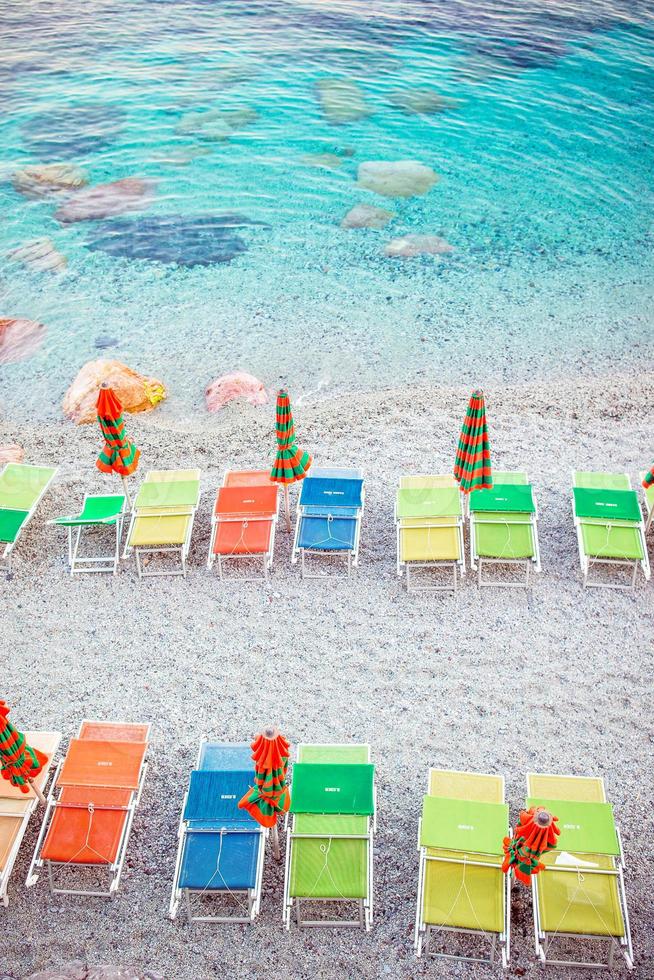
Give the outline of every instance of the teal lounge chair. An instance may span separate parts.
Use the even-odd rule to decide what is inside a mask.
[[[10,569],[12,553],[24,528],[30,521],[41,499],[46,492],[57,471],[57,467],[46,467],[17,463],[8,463],[0,475],[0,557],[0,568]]]
[[[636,492],[632,489],[629,475],[622,473],[609,473],[590,471],[578,471],[573,473],[573,509],[575,526],[577,533],[580,562],[585,587],[598,587],[622,589],[631,589],[635,587],[638,567],[641,567],[646,580],[650,579],[650,568],[645,539],[645,527]],[[591,568],[597,565],[611,565],[625,568],[632,572],[629,582],[590,579]]]
[[[307,926],[355,927],[367,931],[371,928],[373,916],[372,894],[373,838],[375,827],[375,809],[374,768],[371,764],[369,745],[299,745],[298,760],[293,769],[290,818],[287,822],[287,839],[283,922],[289,930],[293,911],[298,927]],[[341,903],[345,907],[358,909],[355,917],[304,919],[302,913],[307,902],[311,905]]]
[[[493,473],[493,488],[473,491],[469,496],[470,542],[471,568],[477,571],[478,586],[530,587],[530,569],[540,572],[541,568],[538,534],[538,512],[534,493],[525,473],[510,471]],[[516,566],[523,566],[525,570],[525,580],[484,580],[482,574],[484,566],[493,564]]]
[[[90,495],[86,494],[81,512],[76,515],[58,517],[48,523],[52,525],[66,528],[68,532],[68,557],[71,576],[83,573],[97,573],[110,572],[116,575],[120,554],[120,547],[125,511],[126,498],[124,494],[106,495]],[[80,556],[79,551],[82,533],[87,530],[105,528],[114,533],[115,545],[112,553],[107,555]]]

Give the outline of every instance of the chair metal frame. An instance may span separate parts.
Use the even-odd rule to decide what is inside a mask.
[[[253,924],[259,913],[261,904],[265,850],[268,834],[267,830],[253,821],[252,826],[243,831],[218,829],[200,830],[188,827],[184,817],[189,792],[187,788],[184,796],[177,833],[178,843],[174,876],[168,915],[171,920],[176,920],[180,905],[183,901],[189,922],[231,923],[238,924]],[[191,893],[197,890],[178,886],[187,833],[203,833],[234,834],[243,832],[260,834],[258,848],[256,878],[254,889],[198,889],[203,896],[223,898],[227,895],[235,896],[244,895],[247,902],[248,916],[228,915],[193,915]],[[196,760],[195,769],[199,767],[203,745],[210,740],[202,735]]]
[[[125,496],[117,494],[116,497],[123,496],[123,505],[119,515],[112,519],[94,521],[67,526],[68,558],[71,578],[76,574],[105,573],[109,572],[116,575],[121,556],[121,541],[127,502]],[[83,531],[115,526],[115,547],[113,555],[101,555],[90,557],[79,557],[78,553]],[[106,495],[87,494],[83,497],[82,512],[89,497]],[[47,523],[54,526],[64,526],[54,520]]]
[[[284,904],[282,918],[285,928],[289,932],[293,916],[298,928],[342,927],[347,928],[358,928],[368,933],[373,925],[373,887],[374,841],[377,823],[377,792],[376,780],[373,784],[373,816],[367,818],[367,832],[361,835],[331,834],[333,835],[297,833],[294,828],[296,814],[286,815],[285,822],[286,843],[284,889]],[[341,840],[367,840],[366,861],[367,896],[361,899],[334,897],[298,898],[290,895],[291,868],[293,841],[298,839]],[[357,906],[357,917],[353,919],[340,918],[332,919],[306,919],[302,917],[302,903],[333,903],[333,901]],[[342,747],[351,745],[354,743],[310,743],[318,747]],[[367,762],[371,761],[370,745],[365,744],[368,753]],[[298,747],[298,761],[301,761],[302,743]]]
[[[25,884],[27,888],[33,887],[39,879],[41,870],[45,867],[51,894],[64,894],[94,897],[113,898],[118,890],[123,871],[127,848],[136,811],[139,805],[148,768],[148,753],[147,749],[140,767],[138,788],[131,791],[129,803],[124,806],[87,806],[91,814],[95,809],[108,810],[120,810],[126,813],[115,858],[112,862],[93,864],[77,863],[73,861],[61,862],[40,858],[39,855],[53,816],[57,808],[68,809],[80,808],[84,806],[60,802],[56,795],[58,777],[66,758],[58,762],[46,802],[46,810],[37,840]],[[109,887],[104,889],[99,888],[93,889],[57,887],[55,883],[55,875],[54,868],[68,867],[77,871],[92,873],[100,876],[104,873],[109,875]],[[148,744],[151,727],[148,723],[144,741]],[[87,719],[81,722],[78,734],[79,736]]]

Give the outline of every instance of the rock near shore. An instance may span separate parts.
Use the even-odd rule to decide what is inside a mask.
[[[344,78],[327,78],[321,80],[317,83],[316,88],[322,110],[328,121],[334,124],[343,124],[356,121],[369,115],[370,111],[366,104],[363,93],[359,87],[353,80]]]
[[[12,261],[17,262],[36,271],[62,272],[67,266],[67,258],[57,250],[51,239],[44,237],[27,242],[8,253],[7,258]]]
[[[215,379],[207,388],[205,394],[206,408],[211,412],[217,411],[230,401],[237,398],[243,398],[253,405],[262,405],[268,402],[269,398],[263,383],[253,376],[245,372],[233,372]]]
[[[61,223],[69,223],[88,220],[96,220],[112,217],[126,213],[141,210],[150,204],[154,187],[153,182],[134,177],[130,177],[80,190],[62,205],[54,214],[54,218]]]
[[[358,186],[387,197],[398,197],[405,198],[424,195],[440,179],[432,168],[414,160],[405,160],[392,162],[380,161],[369,161],[360,164],[358,170]]]
[[[60,163],[27,166],[15,172],[13,178],[13,186],[20,193],[29,197],[38,198],[60,193],[74,191],[87,184],[88,179],[85,171],[73,164]]]
[[[438,236],[421,234],[410,234],[390,240],[384,249],[384,253],[387,257],[396,258],[409,258],[427,254],[432,255],[441,255],[453,253],[454,249],[446,240]]]
[[[168,395],[164,384],[155,378],[144,376],[118,361],[99,359],[87,363],[80,371],[65,395],[62,406],[64,415],[78,425],[94,422],[96,418],[96,406],[99,389],[103,382],[107,382],[116,394],[124,411],[133,414],[151,410]]]
[[[0,364],[13,363],[24,359],[35,353],[42,344],[46,331],[45,325],[28,319],[16,318],[0,318]]]
[[[389,211],[372,205],[360,204],[353,207],[345,216],[340,223],[340,227],[344,229],[370,228],[379,229],[383,228],[395,216],[394,212]]]

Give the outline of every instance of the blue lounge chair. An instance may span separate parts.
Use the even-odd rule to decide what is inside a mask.
[[[305,559],[305,555],[316,555],[347,558],[347,576],[351,574],[352,567],[357,567],[361,524],[364,498],[363,478],[346,476],[313,477],[303,480],[298,510],[292,556],[293,564],[300,559],[303,578],[316,578],[325,576],[308,573]]]
[[[179,826],[179,842],[169,915],[174,920],[183,899],[189,921],[252,923],[259,912],[261,893],[266,831],[245,811],[238,808],[238,802],[252,785],[254,769],[249,745],[220,743],[203,740],[200,747],[196,769],[192,771]],[[237,906],[237,914],[202,914],[201,898],[208,897],[231,900]]]

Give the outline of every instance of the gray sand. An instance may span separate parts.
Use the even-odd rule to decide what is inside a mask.
[[[124,563],[118,576],[71,580],[65,573],[63,536],[43,520],[74,509],[84,492],[108,486],[92,467],[99,439],[94,426],[77,429],[65,423],[2,432],[2,441],[22,441],[28,461],[62,463],[56,482],[16,553],[13,578],[2,583],[4,648],[3,691],[22,727],[58,729],[70,738],[84,717],[152,721],[151,768],[130,845],[121,891],[113,902],[50,896],[44,880],[28,892],[23,886],[39,820],[32,823],[17,863],[3,920],[0,969],[16,977],[76,958],[157,970],[172,980],[224,977],[486,977],[486,968],[413,959],[412,940],[418,861],[415,840],[427,769],[431,765],[504,773],[513,819],[524,797],[527,770],[603,775],[621,827],[628,869],[628,893],[638,977],[654,977],[651,780],[654,586],[640,579],[636,593],[582,591],[570,505],[571,467],[628,470],[634,479],[653,451],[652,375],[593,382],[575,380],[486,391],[496,467],[526,467],[538,491],[543,572],[529,596],[520,590],[478,590],[471,580],[457,596],[408,596],[394,574],[393,492],[400,472],[449,471],[468,391],[449,389],[385,392],[303,405],[295,411],[299,438],[321,464],[361,464],[368,478],[359,575],[349,583],[303,582],[289,560],[289,537],[279,531],[272,585],[222,584],[205,567],[211,499],[227,465],[265,465],[272,442],[272,412],[233,404],[221,416],[202,416],[185,426],[163,410],[128,420],[130,433],[143,450],[142,467],[201,466],[204,495],[194,534],[189,578],[137,581],[132,561]],[[282,867],[267,860],[261,916],[254,927],[194,927],[166,920],[181,802],[201,733],[242,742],[272,718],[292,741],[369,741],[378,774],[379,823],[375,859],[376,922],[371,933],[319,931],[285,933],[281,925]],[[530,896],[514,886],[512,974],[535,979]]]

